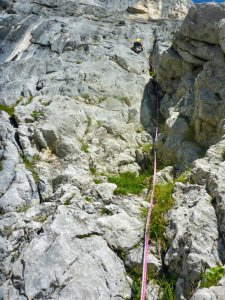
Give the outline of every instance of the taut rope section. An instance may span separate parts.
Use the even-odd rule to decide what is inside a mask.
[[[150,200],[147,218],[146,220],[146,224],[144,238],[143,262],[142,279],[141,300],[145,300],[146,292],[147,279],[148,259],[149,239],[149,228],[151,220],[152,211],[154,204],[154,199],[156,182],[157,172],[157,160],[156,143],[158,135],[158,111],[159,107],[157,90],[156,83],[155,84],[155,92],[157,104],[157,121],[154,141],[153,145],[154,155],[154,170],[152,183],[152,187]]]

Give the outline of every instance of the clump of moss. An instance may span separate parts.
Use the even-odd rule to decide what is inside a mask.
[[[118,175],[109,175],[108,177],[108,181],[117,185],[117,189],[114,192],[115,195],[122,194],[120,195],[135,194],[140,194],[144,188],[148,186],[149,182],[148,177],[149,179],[149,174],[147,173],[143,173],[139,175],[130,172],[126,172]]]

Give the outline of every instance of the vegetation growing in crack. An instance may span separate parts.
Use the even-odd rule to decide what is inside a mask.
[[[167,245],[164,235],[166,229],[167,223],[167,221],[165,217],[166,213],[173,207],[174,203],[174,201],[172,197],[172,192],[174,187],[174,183],[173,182],[169,182],[166,184],[157,184],[155,188],[155,201],[154,206],[152,211],[151,222],[149,230],[149,235],[152,240],[156,241],[157,245],[158,245],[159,249],[166,249]],[[146,220],[147,215],[148,211],[148,208],[143,208],[142,211],[142,215],[145,220]]]
[[[201,287],[202,288],[208,288],[212,286],[217,286],[220,280],[223,276],[225,273],[225,268],[221,266],[218,266],[210,268],[207,271],[202,274]]]
[[[24,105],[28,105],[32,102],[33,98],[33,97],[31,94],[26,100],[24,103]]]
[[[43,115],[45,114],[41,111],[33,111],[31,114],[31,115],[34,119],[36,121],[41,117],[45,116]]]
[[[96,175],[97,173],[97,168],[93,165],[91,164],[89,167],[89,169],[92,175]]]
[[[100,208],[100,214],[103,215],[112,215],[112,212],[108,209],[104,207],[102,208]]]
[[[90,152],[89,151],[89,147],[88,144],[87,144],[83,142],[82,141],[81,150],[82,151],[86,153]]]
[[[122,173],[117,175],[108,175],[108,180],[110,183],[114,183],[117,185],[117,189],[114,192],[115,195],[139,194],[141,193],[143,189],[149,185],[149,173],[142,173],[138,175],[135,174],[135,173],[127,172],[126,173]]]
[[[185,171],[180,175],[176,178],[175,182],[188,183],[192,183],[190,176],[191,178],[191,169],[188,169]]]
[[[71,200],[67,199],[66,199],[63,204],[67,206],[68,205],[70,205]]]
[[[6,111],[4,112],[8,113],[9,116],[12,117],[14,116],[14,111],[16,106],[21,102],[22,98],[19,98],[16,102],[16,103],[10,106],[8,106],[0,104],[0,111]]]
[[[45,215],[41,216],[40,216],[35,219],[36,222],[43,223],[47,220],[47,216]]]
[[[26,169],[27,169],[31,172],[34,179],[36,183],[39,181],[39,177],[37,171],[35,169],[35,165],[40,159],[41,158],[37,155],[36,155],[31,159],[33,160],[29,160],[26,156],[23,155],[22,157],[24,165],[25,165]]]
[[[1,161],[0,162],[0,171],[4,170],[3,169],[3,165]]]
[[[26,205],[21,207],[17,210],[17,212],[22,213],[27,211],[30,207],[31,206]]]

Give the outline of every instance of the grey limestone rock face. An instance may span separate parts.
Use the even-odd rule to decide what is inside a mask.
[[[223,48],[220,43],[223,39],[223,19],[225,15],[225,10],[224,5],[215,4],[211,5],[207,4],[193,6],[190,10],[180,28],[176,33],[171,47],[168,48],[161,54],[159,47],[154,49],[152,61],[155,69],[157,81],[162,92],[160,104],[160,112],[165,119],[166,126],[162,131],[159,140],[159,149],[164,160],[168,162],[177,162],[187,165],[202,155],[205,149],[221,140],[223,133],[222,127],[224,112],[224,57]],[[159,37],[156,38],[160,41]]]
[[[224,4],[219,5],[214,3],[193,6],[175,35],[171,46],[167,45],[163,53],[158,36],[152,59],[158,85],[158,96],[160,100],[160,112],[164,120],[157,142],[158,153],[166,163],[181,167],[193,167],[191,174],[191,183],[182,184],[176,183],[173,195],[176,206],[166,215],[169,223],[166,234],[169,245],[164,261],[171,272],[177,274],[175,294],[176,299],[224,299],[224,282],[223,278],[219,281],[218,285],[207,288],[200,288],[199,282],[203,273],[212,267],[224,265],[224,169],[224,105],[225,101],[224,84],[225,80],[224,73],[225,62],[224,57],[224,26],[225,9]],[[153,99],[156,93],[151,93]],[[155,111],[150,109],[150,114]]]
[[[146,143],[151,144],[152,140],[140,123],[140,113],[142,109],[142,119],[150,128],[152,123],[147,114],[143,115],[145,108],[140,108],[144,96],[147,110],[154,102],[149,103],[149,97],[143,95],[149,79],[148,64],[149,55],[152,50],[157,32],[167,31],[166,41],[172,36],[173,29],[180,25],[177,21],[150,22],[150,9],[156,4],[149,1],[144,4],[139,1],[57,1],[45,0],[31,1],[18,0],[14,1],[0,1],[0,95],[0,105],[3,110],[11,109],[13,116],[1,111],[0,116],[0,258],[1,265],[0,284],[0,298],[9,300],[40,299],[133,299],[133,283],[126,268],[136,266],[140,274],[144,223],[140,216],[141,208],[147,205],[143,196],[114,196],[116,185],[107,182],[107,175],[127,172],[138,173],[145,164],[143,147]],[[155,8],[157,18],[178,19],[185,13],[190,3],[185,1],[177,4],[183,8],[175,13],[172,2]],[[149,263],[159,271],[162,265],[159,254],[151,247]],[[139,55],[130,50],[136,37],[143,39],[145,50]],[[142,15],[130,10],[137,5],[147,5],[149,11]],[[154,285],[149,285],[149,296],[157,298],[160,288]],[[142,159],[137,161],[137,151]],[[138,244],[139,252],[134,252]]]

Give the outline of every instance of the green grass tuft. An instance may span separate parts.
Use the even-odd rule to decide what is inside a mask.
[[[140,194],[144,188],[148,186],[149,182],[148,177],[149,179],[149,174],[145,173],[138,175],[135,174],[130,172],[126,172],[118,175],[109,175],[108,177],[108,181],[117,185],[117,189],[114,192],[115,195],[119,195],[119,194],[123,195],[132,194]]]
[[[23,99],[21,96],[16,102],[16,103],[10,106],[8,106],[0,104],[0,111],[4,111],[8,113],[10,117],[13,117],[15,108],[21,101]]]
[[[84,143],[82,143],[81,148],[82,151],[86,153],[90,152],[89,151],[89,147],[88,144]]]
[[[90,98],[90,95],[87,93],[83,93],[82,92],[81,97],[87,100],[91,99]]]
[[[157,242],[157,245],[161,248],[166,248],[166,240],[164,236],[165,230],[166,230],[167,222],[165,218],[166,213],[173,207],[174,203],[174,201],[172,197],[172,193],[174,185],[173,181],[168,183],[166,184],[160,184],[156,185],[155,190],[155,201],[154,206],[152,211],[151,222],[149,232],[150,239],[151,239]],[[145,208],[142,211],[142,215],[146,220],[148,210],[149,209]]]
[[[191,173],[190,170],[191,169],[187,170],[180,175],[176,178],[175,182],[188,183],[192,182],[191,181],[190,177]]]
[[[217,266],[209,269],[202,275],[201,288],[208,288],[212,286],[217,286],[220,280],[223,276],[225,273],[225,268],[221,266]]]
[[[93,202],[93,198],[89,196],[85,197],[85,200],[88,202],[92,203]]]
[[[96,179],[95,177],[94,182],[95,184],[99,184],[103,182],[99,179],[97,177]]]
[[[142,146],[141,147],[142,151],[146,154],[150,154],[150,153],[153,149],[153,145],[151,143],[147,143]]]
[[[24,164],[27,170],[31,171],[33,177],[35,182],[38,183],[39,179],[38,173],[37,173],[35,169],[35,165],[40,159],[41,158],[37,155],[35,155],[30,162],[30,160],[27,160],[29,159],[25,156],[22,156],[22,159]]]
[[[109,97],[106,96],[100,96],[98,99],[99,103],[103,102],[104,101]]]
[[[43,215],[44,216],[40,216],[35,219],[36,222],[43,223],[47,220],[47,216]]]
[[[31,115],[34,119],[36,121],[41,117],[45,116],[44,115],[44,113],[40,111],[33,111],[31,114]]]
[[[63,204],[67,206],[68,205],[70,205],[70,200],[68,199],[66,199]]]
[[[18,213],[22,213],[27,211],[30,207],[31,206],[26,205],[22,207],[20,207],[17,211]]]
[[[24,104],[24,105],[28,105],[32,102],[33,98],[33,97],[31,94],[26,100]]]

